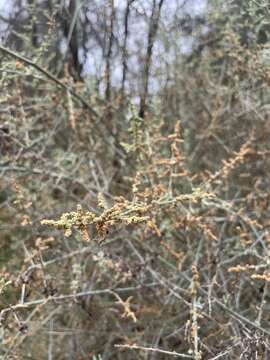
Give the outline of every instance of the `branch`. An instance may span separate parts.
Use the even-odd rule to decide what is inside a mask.
[[[14,58],[35,69],[57,84],[60,87],[69,93],[77,100],[98,120],[102,120],[102,116],[95,110],[93,108],[82,96],[77,93],[72,89],[48,71],[39,65],[27,58],[1,45],[0,46],[0,51]],[[117,140],[113,134],[113,133],[106,121],[104,125],[110,136],[112,136],[115,140],[115,150],[121,158],[125,158],[125,154],[120,150],[122,147]],[[98,127],[99,134],[100,133],[106,143],[110,146],[113,146],[105,135],[102,132]],[[104,105],[106,102],[100,99],[99,99]],[[114,109],[114,106],[109,105]],[[120,148],[118,150],[117,146]],[[97,125],[97,123],[94,124]]]
[[[168,355],[170,355],[176,357],[186,358],[193,359],[193,356],[184,354],[181,354],[174,351],[168,351],[156,348],[149,348],[137,345],[136,344],[132,345],[124,344],[125,345],[117,344],[113,346],[116,346],[114,347],[119,348],[134,349],[141,350],[149,352],[149,351],[154,352],[162,353]]]
[[[48,78],[54,82],[60,87],[68,92],[76,99],[93,115],[97,118],[100,119],[101,117],[96,110],[94,110],[84,98],[68,86],[66,85],[60,80],[48,71],[39,65],[27,58],[1,45],[0,46],[0,51],[12,57],[37,70]]]

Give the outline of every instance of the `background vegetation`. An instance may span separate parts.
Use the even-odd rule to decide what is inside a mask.
[[[200,2],[155,0],[147,2],[137,0],[117,1],[87,1],[29,0],[8,2],[1,18],[2,44],[0,48],[0,173],[0,321],[1,359],[131,359],[270,359],[269,297],[269,252],[270,248],[269,217],[269,162],[270,142],[269,95],[270,73],[269,23],[270,7],[267,0],[238,0]]]

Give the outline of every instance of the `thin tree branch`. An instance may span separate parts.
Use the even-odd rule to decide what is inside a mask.
[[[71,94],[74,98],[78,100],[95,118],[100,119],[100,116],[96,110],[80,95],[48,71],[42,67],[31,60],[5,47],[1,45],[0,46],[0,51],[14,58],[35,69],[43,74],[48,78],[54,82],[60,87]]]
[[[113,346],[115,346],[116,348],[120,348],[133,349],[141,350],[149,352],[155,352],[162,353],[168,355],[170,355],[176,357],[186,358],[193,359],[193,356],[185,354],[181,354],[174,351],[168,351],[156,348],[150,348],[137,345],[136,344],[132,345],[124,344],[125,345],[117,344]]]

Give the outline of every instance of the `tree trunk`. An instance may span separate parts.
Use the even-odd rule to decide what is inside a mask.
[[[157,34],[159,23],[161,10],[164,0],[160,0],[157,5],[156,0],[153,0],[152,14],[151,15],[148,36],[147,49],[144,68],[143,75],[143,86],[142,93],[140,101],[140,109],[139,114],[141,118],[144,118],[147,105],[146,103],[148,94],[149,82],[150,71],[152,59],[152,55],[154,43]]]

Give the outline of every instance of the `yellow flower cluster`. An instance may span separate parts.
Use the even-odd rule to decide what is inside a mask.
[[[50,226],[64,230],[67,237],[71,236],[74,229],[78,230],[82,235],[85,242],[90,240],[88,229],[89,225],[93,225],[94,229],[101,238],[104,238],[110,228],[118,224],[126,224],[124,225],[137,224],[149,220],[148,216],[142,216],[148,210],[148,206],[139,206],[129,202],[127,200],[120,198],[118,203],[116,203],[112,208],[106,208],[105,203],[100,194],[97,199],[103,210],[102,214],[98,216],[92,212],[88,211],[84,211],[80,205],[77,206],[77,211],[62,214],[59,220],[42,220],[41,224]]]

